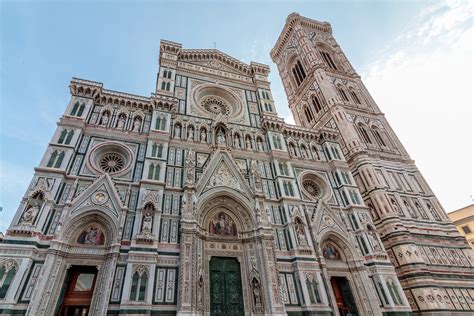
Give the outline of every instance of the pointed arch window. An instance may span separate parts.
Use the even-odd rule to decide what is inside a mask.
[[[321,109],[323,109],[320,101],[317,96],[313,95],[311,99],[312,100],[312,104],[317,114],[323,110]]]
[[[360,122],[357,126],[361,135],[362,135],[363,141],[367,143],[372,144],[372,142],[366,130],[364,125],[361,123]]]
[[[304,106],[304,111],[306,118],[307,122],[310,123],[313,121],[314,121],[314,117],[310,109],[306,106]]]
[[[130,300],[133,301],[144,301],[146,296],[146,290],[148,278],[147,272],[145,271],[141,272],[141,275],[137,270],[132,277],[132,282],[130,294]]]
[[[311,280],[307,279],[306,282],[307,287],[310,298],[311,303],[314,304],[318,304],[322,303],[320,295],[318,289],[318,285],[315,279]]]
[[[47,164],[47,167],[60,168],[65,155],[66,154],[62,151],[58,153],[58,151],[56,150],[54,151],[53,151]]]
[[[294,196],[294,192],[293,187],[291,181],[283,181],[283,186],[284,192],[286,196]]]
[[[277,135],[273,135],[273,143],[276,149],[282,150],[282,145],[280,137]]]
[[[148,174],[148,179],[153,180],[159,180],[160,176],[161,167],[160,164],[150,164]]]
[[[166,88],[166,82],[163,81],[161,86],[161,90],[165,90]]]
[[[158,116],[155,123],[155,129],[160,130],[165,130],[166,128],[166,126],[167,120],[165,116]]]
[[[73,107],[72,112],[71,110],[71,115],[74,116],[81,117],[83,113],[85,108],[85,104],[84,103],[80,104],[79,102],[76,102]]]
[[[306,74],[300,60],[297,60],[292,69],[292,72],[295,80],[298,86],[303,82],[306,76]]]
[[[356,92],[352,89],[350,89],[350,93],[352,98],[356,104],[361,104],[361,102]]]
[[[349,102],[348,96],[347,95],[344,89],[340,86],[338,86],[337,89],[341,97],[344,101]]]
[[[377,142],[380,146],[382,146],[386,147],[386,144],[381,135],[377,127],[373,126],[372,127],[372,132]]]
[[[0,268],[0,299],[4,299],[16,274],[17,270],[16,266],[14,265],[10,266],[3,264]]]
[[[326,52],[321,50],[320,53],[326,64],[326,65],[332,69],[337,70],[337,68],[330,54]]]
[[[60,135],[60,136],[58,140],[58,144],[62,144],[63,143],[65,139],[68,134],[68,131],[67,130],[63,130]]]
[[[169,81],[166,85],[166,91],[170,91],[170,84]]]

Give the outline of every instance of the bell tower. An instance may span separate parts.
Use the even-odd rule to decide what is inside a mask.
[[[413,312],[434,312],[438,310],[453,310],[457,308],[451,298],[453,293],[466,291],[474,286],[474,281],[465,278],[455,286],[447,284],[440,270],[441,265],[450,270],[450,277],[463,279],[463,273],[474,273],[471,250],[447,217],[442,207],[375,102],[333,36],[330,24],[303,17],[296,13],[288,15],[285,25],[270,55],[277,65],[287,96],[290,109],[298,126],[312,129],[331,128],[338,133],[341,147],[390,258],[395,268]],[[458,256],[463,261],[448,260],[454,256]]]

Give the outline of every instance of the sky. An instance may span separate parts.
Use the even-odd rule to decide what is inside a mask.
[[[154,91],[160,38],[181,43],[186,48],[216,48],[244,62],[256,61],[270,65],[273,96],[280,116],[290,123],[294,122],[287,105],[287,100],[276,68],[269,54],[283,27],[287,16],[293,11],[317,20],[330,22],[336,39],[356,70],[447,212],[473,203],[472,109],[473,99],[473,1],[169,1],[16,1],[0,0],[0,208],[0,231],[5,232],[24,194],[38,164],[70,99],[68,84],[72,77],[102,82],[107,89],[147,96]]]

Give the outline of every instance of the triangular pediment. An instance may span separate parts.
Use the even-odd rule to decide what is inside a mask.
[[[250,199],[253,195],[252,191],[244,178],[240,172],[236,164],[228,153],[224,151],[217,151],[212,158],[197,185],[197,191],[199,195],[203,194],[208,191],[219,187],[224,189],[236,191]]]
[[[347,227],[345,222],[349,219],[344,218],[341,210],[335,211],[329,208],[330,207],[320,200],[315,207],[312,212],[310,219],[313,230],[317,232],[316,236],[322,236],[327,230],[338,231],[341,235],[345,235],[347,231]]]
[[[119,195],[109,175],[108,174],[104,174],[96,180],[73,200],[71,206],[71,215],[84,209],[89,210],[93,208],[107,212],[114,218],[118,219],[123,206]]]

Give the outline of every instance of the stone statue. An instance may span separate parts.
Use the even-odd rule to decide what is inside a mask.
[[[252,283],[252,292],[255,306],[259,306],[262,304],[261,299],[261,297],[260,284],[256,278],[253,278]]]
[[[234,147],[236,148],[240,148],[240,140],[238,136],[236,135],[234,138]]]
[[[246,138],[246,148],[248,149],[252,149],[252,146],[250,138]]]
[[[117,128],[119,129],[123,129],[123,128],[125,124],[125,120],[124,116],[121,115],[121,117],[120,115],[117,123]]]
[[[222,130],[219,130],[217,134],[217,140],[218,144],[225,144],[225,136]]]
[[[24,213],[22,217],[21,222],[23,224],[33,224],[36,217],[40,210],[40,204],[35,202],[34,204],[29,207],[28,208]]]
[[[194,151],[190,150],[189,150],[186,156],[185,164],[186,170],[186,181],[190,183],[192,183],[194,179],[195,158]]]
[[[257,164],[257,161],[254,160],[252,163],[252,169],[251,171],[254,177],[255,186],[255,190],[259,192],[263,191],[262,190],[262,183],[261,174]]]
[[[101,125],[103,126],[107,126],[107,125],[109,121],[109,116],[108,112],[104,112],[102,115],[101,120]]]
[[[263,144],[261,140],[259,139],[257,139],[257,150],[259,151],[263,151]]]
[[[205,129],[201,129],[200,136],[200,141],[202,142],[206,142],[206,131]]]
[[[152,230],[152,217],[151,213],[146,213],[143,218],[142,225],[142,233],[145,234],[150,234]]]
[[[190,140],[194,140],[194,129],[192,128],[188,128],[188,135],[187,139]]]
[[[141,120],[138,118],[137,118],[134,120],[133,131],[138,132],[140,131],[141,124]]]

